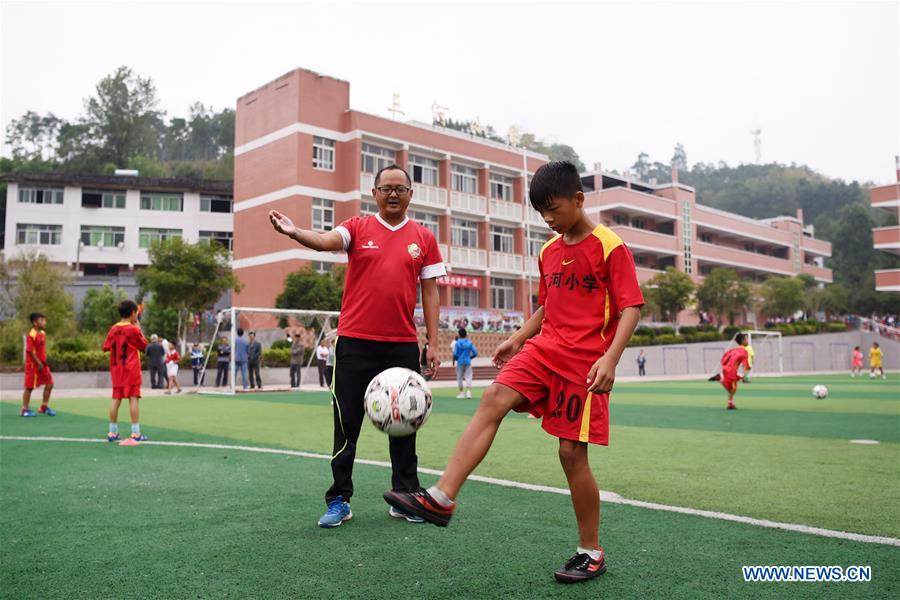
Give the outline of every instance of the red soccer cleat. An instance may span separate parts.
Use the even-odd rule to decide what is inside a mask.
[[[447,527],[455,509],[455,505],[448,507],[441,505],[425,490],[417,492],[407,492],[389,491],[384,493],[383,497],[389,505],[402,512],[420,517],[427,521],[440,527]]]

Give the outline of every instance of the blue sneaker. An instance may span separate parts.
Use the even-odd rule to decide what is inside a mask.
[[[22,409],[20,412],[20,416],[23,417],[36,417],[37,413],[31,410]]]
[[[116,442],[120,440],[120,436],[116,433],[108,433],[107,440],[109,442]]]
[[[401,519],[405,519],[408,523],[421,524],[427,522],[423,518],[416,515],[411,514],[403,512],[391,506],[389,509],[389,516],[393,518]]]
[[[48,406],[40,406],[42,407],[38,409],[40,413],[50,417],[54,417],[58,414],[55,411]]]
[[[130,437],[130,439],[135,441],[136,442],[140,442],[147,441],[148,439],[145,435],[132,433]]]
[[[319,526],[325,528],[331,528],[340,526],[343,522],[352,519],[352,513],[349,502],[344,502],[342,496],[338,496],[337,498],[328,503],[328,508],[325,514],[318,521]]]

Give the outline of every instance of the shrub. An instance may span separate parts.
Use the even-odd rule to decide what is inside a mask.
[[[729,340],[733,338],[736,333],[742,331],[742,328],[737,326],[732,325],[725,327],[722,331],[722,335],[723,339]]]
[[[684,336],[686,342],[691,343],[705,342],[718,341],[722,339],[722,337],[717,331],[701,331],[693,334]]]
[[[685,336],[694,334],[698,331],[698,327],[694,326],[682,326],[679,330],[680,334]]]
[[[653,337],[645,335],[640,335],[634,334],[629,341],[628,346],[647,346],[653,344]]]
[[[652,328],[644,326],[640,326],[635,329],[634,336],[639,336],[644,337],[651,338],[656,335],[656,330]]]
[[[839,322],[828,322],[823,325],[823,331],[831,333],[847,331],[847,326],[845,323],[837,321]]]
[[[286,340],[280,339],[272,343],[271,349],[288,349],[291,347],[291,343]]]
[[[681,335],[669,334],[660,334],[662,335],[657,335],[655,340],[656,344],[661,345],[681,344],[685,342],[685,338]]]
[[[656,336],[663,335],[674,335],[675,331],[673,327],[665,326],[656,329]]]

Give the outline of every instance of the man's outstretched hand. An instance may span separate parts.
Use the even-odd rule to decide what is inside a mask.
[[[268,214],[270,220],[275,230],[282,234],[292,237],[297,230],[291,219],[285,215],[275,210],[271,210]]]

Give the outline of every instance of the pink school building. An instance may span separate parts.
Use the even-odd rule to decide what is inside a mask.
[[[900,220],[900,157],[896,157],[896,183],[873,187],[870,191],[872,207],[887,211]],[[873,242],[874,248],[900,256],[900,226],[895,225],[873,229]],[[900,292],[900,269],[885,269],[875,271],[876,291]]]
[[[306,264],[324,273],[347,259],[342,253],[318,253],[304,249],[272,231],[266,215],[271,208],[287,214],[301,227],[327,231],[353,215],[376,212],[372,191],[375,171],[393,162],[406,168],[414,182],[409,216],[433,230],[451,275],[440,282],[441,306],[520,313],[529,317],[537,291],[537,253],[551,232],[525,199],[526,181],[549,157],[431,124],[397,121],[352,110],[349,83],[299,68],[239,98],[236,111],[234,203],[234,270],[245,287],[233,300],[239,306],[273,306],[287,274]],[[832,282],[831,271],[823,267],[823,260],[830,256],[831,244],[814,238],[812,228],[803,224],[801,215],[756,221],[697,204],[693,188],[676,182],[653,186],[598,169],[583,174],[588,210],[594,220],[612,227],[633,250],[642,282],[669,265],[687,272],[698,281],[714,267],[729,267],[757,281],[771,275],[810,274],[822,283]]]

